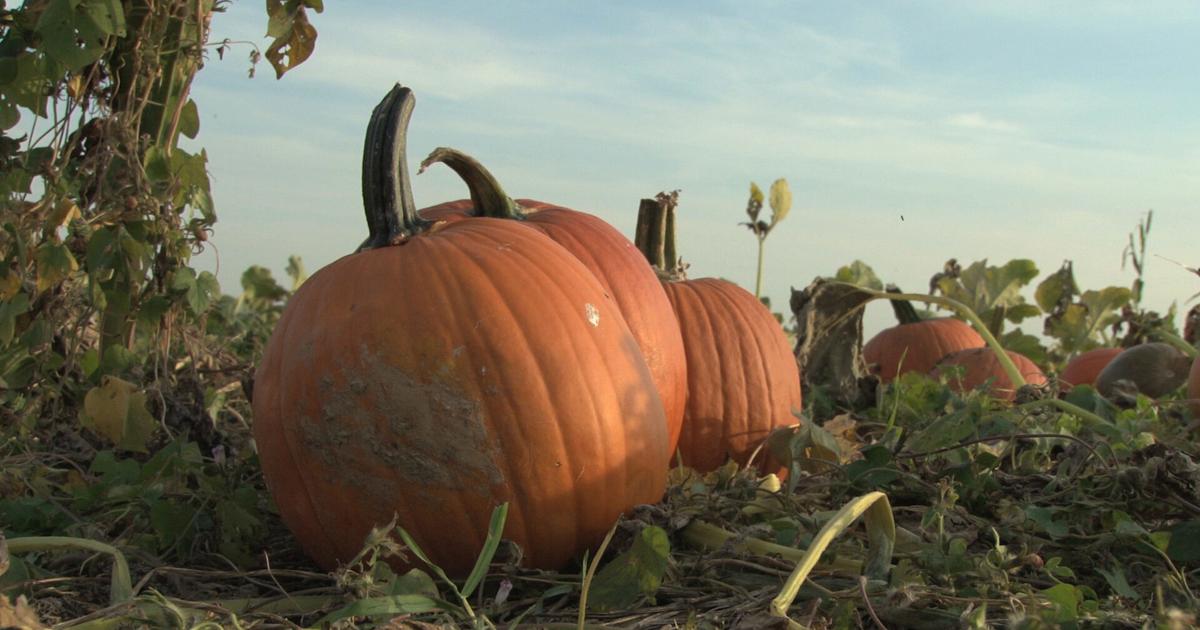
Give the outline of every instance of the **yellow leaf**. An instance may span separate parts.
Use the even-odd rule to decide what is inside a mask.
[[[776,180],[772,185],[770,191],[770,199],[769,203],[772,210],[772,225],[776,224],[784,219],[789,211],[792,203],[792,197],[789,186],[786,180],[781,178]]]
[[[81,216],[81,212],[78,206],[70,199],[64,199],[59,201],[47,215],[45,225],[45,229],[49,232],[65,226],[72,220]]]
[[[764,200],[764,195],[760,188],[756,185],[758,184],[751,182],[750,197],[752,203],[762,204]]]
[[[153,433],[156,423],[146,408],[146,397],[144,392],[136,391],[135,385],[116,377],[105,376],[101,385],[90,390],[85,397],[83,411],[80,419],[82,424],[100,434],[120,448],[140,452],[146,452],[146,442]]]
[[[9,300],[19,292],[21,288],[21,280],[20,275],[10,268],[2,275],[0,275],[0,300]]]

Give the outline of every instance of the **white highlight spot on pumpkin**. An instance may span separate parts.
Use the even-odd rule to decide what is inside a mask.
[[[599,326],[600,316],[599,310],[595,306],[588,302],[585,306],[585,311],[588,322],[595,327]]]

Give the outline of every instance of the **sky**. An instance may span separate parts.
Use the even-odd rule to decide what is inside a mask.
[[[1200,61],[1200,9],[1192,2],[849,2],[481,2],[332,0],[310,18],[320,34],[313,57],[278,81],[265,61],[249,80],[248,43],[234,43],[222,60],[213,53],[191,89],[202,119],[195,145],[207,149],[219,222],[199,266],[216,272],[226,293],[238,293],[240,273],[251,264],[267,265],[281,278],[289,255],[301,255],[310,273],[355,249],[366,235],[359,183],[363,134],[371,110],[396,81],[412,88],[418,100],[409,133],[410,169],[436,146],[452,146],[475,156],[497,176],[511,196],[535,198],[594,213],[631,237],[639,199],[679,188],[679,248],[692,277],[721,276],[754,290],[756,242],[742,222],[750,184],[787,178],[793,194],[793,210],[766,241],[764,292],[785,310],[790,291],[861,258],[886,281],[920,292],[945,261],[1033,259],[1045,276],[1070,258],[1081,287],[1129,286],[1134,271],[1122,267],[1122,251],[1138,221],[1153,209],[1144,304],[1159,311],[1200,291],[1200,279],[1169,260],[1200,266],[1194,244],[1200,231],[1200,86],[1194,71]],[[214,18],[211,40],[267,44],[262,3],[242,1]],[[438,167],[414,178],[416,202],[422,207],[466,196],[466,189],[448,168]],[[873,303],[866,315],[867,334],[891,324],[888,307]]]

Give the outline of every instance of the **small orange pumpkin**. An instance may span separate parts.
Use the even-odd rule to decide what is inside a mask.
[[[922,320],[910,302],[903,300],[891,300],[891,304],[899,324],[877,333],[863,347],[863,359],[876,370],[882,383],[889,383],[902,373],[913,372],[928,373],[945,356],[956,351],[985,346],[985,341],[971,326],[960,320],[949,317]]]
[[[1016,393],[1013,384],[990,346],[957,351],[942,358],[934,368],[933,375],[937,377],[946,374],[949,366],[962,366],[966,372],[960,377],[948,377],[949,386],[959,392],[966,392],[979,387],[990,381],[989,395],[999,399],[1014,400]],[[1046,376],[1034,362],[1020,353],[1005,350],[1028,385],[1041,385],[1047,382]]]
[[[1122,348],[1108,347],[1103,347],[1085,351],[1071,359],[1058,377],[1063,390],[1078,385],[1090,385],[1094,383],[1102,370],[1118,355],[1122,352]]]

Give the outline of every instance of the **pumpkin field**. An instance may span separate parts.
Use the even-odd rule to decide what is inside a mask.
[[[1072,260],[1044,270],[1032,260],[947,259],[924,286],[901,287],[868,260],[841,260],[798,278],[785,305],[765,297],[766,250],[787,245],[778,228],[799,222],[788,180],[750,184],[746,204],[728,216],[729,241],[757,259],[754,287],[697,273],[688,261],[719,244],[685,240],[691,197],[667,180],[622,207],[636,227],[626,234],[593,212],[506,193],[504,173],[459,148],[411,146],[410,128],[421,124],[420,86],[378,84],[378,105],[362,119],[362,208],[344,209],[365,228],[361,245],[309,274],[298,251],[281,279],[264,266],[249,266],[233,292],[197,262],[219,232],[208,155],[187,142],[199,135],[198,105],[188,94],[205,64],[245,44],[210,36],[227,3],[216,0],[47,0],[0,6],[0,602],[0,628],[1150,628],[1180,629],[1200,626],[1200,271],[1177,263],[1197,288],[1156,311],[1144,299],[1157,228],[1153,211],[1130,215],[1128,241],[1105,244],[1127,272],[1104,287],[1080,287]],[[264,61],[280,79],[314,55],[321,0],[268,0],[266,49],[250,45],[250,74]],[[427,152],[418,169],[453,173],[465,193],[419,209],[409,161]],[[863,326],[867,306],[894,314],[882,331]]]

